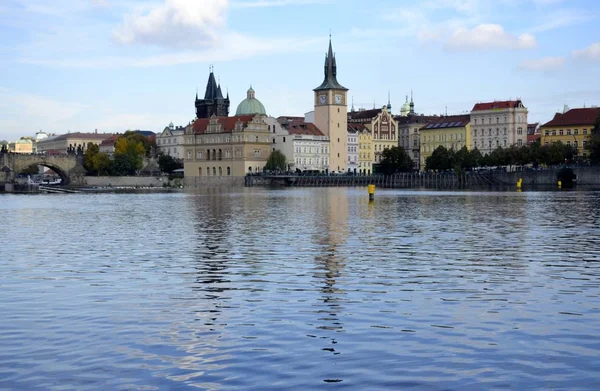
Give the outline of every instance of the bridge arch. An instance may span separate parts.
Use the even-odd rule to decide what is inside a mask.
[[[43,161],[41,161],[36,164],[40,166],[46,167],[54,171],[60,177],[61,181],[61,185],[64,186],[68,185],[70,182],[70,177],[68,173],[60,167],[58,165],[50,163]],[[37,163],[32,163],[35,164]]]

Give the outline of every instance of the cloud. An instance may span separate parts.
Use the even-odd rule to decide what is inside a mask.
[[[530,71],[554,71],[559,69],[563,67],[566,61],[565,57],[559,56],[557,57],[546,57],[538,59],[526,60],[522,62],[519,66],[520,69]]]
[[[535,37],[530,34],[523,34],[517,37],[506,32],[502,26],[497,24],[481,24],[471,29],[462,27],[455,30],[446,43],[446,47],[451,50],[457,51],[480,50],[507,49],[529,49],[535,47],[537,43]]]
[[[231,8],[250,8],[273,7],[277,7],[295,5],[302,5],[325,4],[329,4],[333,2],[333,0],[257,0],[255,1],[239,1],[231,3]]]
[[[164,0],[163,4],[156,6],[145,12],[135,12],[125,15],[123,24],[116,29],[113,36],[116,41],[125,44],[131,44],[138,43],[163,47],[180,48],[184,47],[193,48],[214,46],[217,42],[219,37],[219,32],[225,25],[228,7],[228,0]]]
[[[539,24],[528,30],[531,33],[538,33],[566,27],[584,22],[592,18],[590,14],[586,12],[578,10],[560,9],[549,14],[544,14],[543,21]]]
[[[593,44],[583,49],[579,50],[573,50],[572,54],[574,58],[587,60],[594,61],[600,61],[600,43],[593,43]]]

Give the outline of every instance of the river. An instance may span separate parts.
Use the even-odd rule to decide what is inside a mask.
[[[0,389],[102,390],[393,390],[410,388],[431,390],[528,389],[600,389],[600,192],[566,191],[542,192],[446,192],[377,190],[374,203],[369,203],[366,189],[326,188],[276,189],[245,188],[232,191],[214,189],[198,192],[131,194],[0,195]]]

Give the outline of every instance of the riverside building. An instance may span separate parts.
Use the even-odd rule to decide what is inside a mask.
[[[471,113],[471,142],[470,149],[478,149],[485,154],[491,153],[492,150],[498,147],[506,148],[511,146],[515,146],[519,147],[525,145],[527,141],[528,111],[521,100],[513,100],[509,101],[499,101],[480,103],[475,104]]]
[[[593,129],[595,122],[600,116],[600,108],[596,107],[590,108],[581,108],[571,109],[563,113],[556,113],[553,119],[540,127],[541,139],[541,144],[546,145],[556,142],[560,142],[573,147],[577,155],[587,159],[587,143]]]
[[[423,171],[426,165],[426,159],[431,156],[434,150],[440,146],[457,151],[466,146],[468,149],[471,143],[470,115],[454,115],[452,116],[443,116],[433,120],[426,125],[420,128],[420,166]]]

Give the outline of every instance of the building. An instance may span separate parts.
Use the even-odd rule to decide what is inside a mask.
[[[161,133],[156,136],[156,141],[157,147],[160,153],[179,159],[183,159],[184,157],[186,127],[182,126],[176,126],[171,122]]]
[[[358,149],[359,145],[358,140],[359,133],[357,128],[353,127],[352,124],[347,124],[347,143],[348,149],[347,154],[348,158],[347,167],[347,171],[351,173],[359,173],[359,156]]]
[[[227,92],[227,97],[223,97],[220,85],[216,82],[213,70],[211,69],[208,80],[204,97],[204,99],[198,99],[198,93],[196,93],[195,105],[196,109],[196,118],[202,119],[203,118],[209,118],[214,115],[218,117],[227,117],[229,114],[229,108],[230,104],[229,95]]]
[[[264,106],[259,100],[255,98],[255,92],[251,85],[247,92],[247,98],[242,101],[238,106],[236,111],[236,115],[254,115],[258,114],[262,115],[266,115],[266,111]]]
[[[218,117],[214,115],[210,119],[203,118],[195,120],[192,126],[186,128],[185,141],[184,173],[185,177],[224,176],[242,177],[249,173],[261,172],[266,164],[270,151],[269,131],[263,115],[247,115],[228,117]]]
[[[34,142],[32,137],[22,137],[14,143],[10,143],[9,150],[14,153],[21,154],[32,154],[34,151]]]
[[[547,145],[554,142],[561,142],[567,145],[572,145],[580,157],[587,158],[587,153],[586,149],[588,140],[591,135],[596,120],[600,119],[600,108],[596,107],[584,108],[571,109],[563,113],[557,113],[552,120],[546,123],[540,127],[541,141],[541,145]]]
[[[420,128],[420,168],[424,171],[426,164],[426,159],[431,156],[434,150],[441,145],[447,149],[458,150],[466,146],[468,149],[471,143],[470,115],[455,115],[453,116],[445,116],[436,118],[424,126]]]
[[[324,74],[324,80],[321,85],[314,89],[314,123],[319,130],[330,139],[328,166],[327,170],[333,172],[346,172],[347,168],[347,93],[348,89],[342,86],[337,80],[337,67],[330,38],[328,52],[325,59]]]
[[[527,145],[530,145],[537,141],[539,141],[541,137],[539,130],[539,123],[535,123],[531,124],[527,124]]]
[[[489,153],[494,149],[498,147],[506,148],[511,146],[515,146],[519,147],[526,144],[527,140],[527,122],[528,111],[521,100],[512,100],[510,101],[498,101],[475,104],[471,113],[471,138],[472,142],[470,149],[478,149],[485,154]]]
[[[80,147],[84,152],[89,143],[99,145],[106,139],[110,138],[114,134],[104,133],[82,133],[78,132],[76,133],[69,133],[56,136],[52,136],[39,140],[36,144],[38,153],[67,154],[69,150],[76,150]]]
[[[377,165],[383,160],[383,151],[392,147],[398,146],[398,124],[389,111],[386,106],[383,106],[378,115],[373,118],[370,125],[372,133],[372,140],[374,151],[374,161]]]
[[[356,123],[349,123],[348,127],[354,129],[358,137],[358,173],[362,175],[368,175],[372,173],[374,160],[374,152],[372,140],[372,133],[364,124]]]
[[[276,119],[274,125],[272,118],[267,118],[267,125],[271,126],[275,134],[273,138],[273,150],[278,149],[284,153],[288,161],[288,166],[289,170],[314,171],[325,172],[329,166],[329,139],[314,123],[308,122],[302,117],[289,117],[283,116]]]

